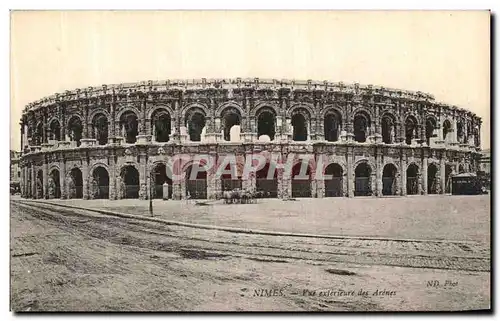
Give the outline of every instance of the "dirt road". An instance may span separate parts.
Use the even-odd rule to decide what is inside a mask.
[[[168,225],[140,220],[111,217],[87,210],[72,210],[54,205],[16,202],[11,202],[11,308],[16,311],[104,311],[109,310],[132,311],[165,311],[178,310],[189,311],[228,310],[232,311],[293,310],[363,311],[370,310],[448,310],[485,309],[490,307],[490,274],[489,245],[480,242],[370,240],[351,238],[332,239],[235,233]]]

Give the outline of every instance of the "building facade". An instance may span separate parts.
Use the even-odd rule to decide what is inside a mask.
[[[19,164],[21,156],[21,152],[20,152],[12,150],[10,152],[10,182],[13,183],[20,183],[21,177],[21,173],[20,164]]]
[[[26,106],[21,119],[21,193],[25,198],[104,198],[108,199],[161,197],[174,199],[193,198],[216,198],[222,191],[234,188],[265,192],[268,197],[339,197],[426,194],[449,193],[451,174],[462,172],[476,172],[479,168],[481,119],[469,111],[438,102],[429,94],[367,85],[306,81],[239,79],[217,80],[174,80],[103,86],[98,88],[77,89],[45,98]],[[235,157],[239,169],[249,155],[263,155],[267,165],[247,177],[216,175],[216,167],[209,168],[192,179],[171,180],[171,172],[192,173],[195,155],[208,155],[219,165],[228,157]],[[313,174],[307,179],[298,179],[298,167],[294,165],[290,176],[285,176],[282,167],[268,176],[268,168],[274,168],[277,160],[292,154],[309,159],[307,173]],[[189,155],[187,159],[171,163],[176,155]],[[326,179],[313,175],[320,170],[332,177]]]

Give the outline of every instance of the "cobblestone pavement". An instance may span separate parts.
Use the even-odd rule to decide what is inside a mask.
[[[343,262],[370,265],[378,265],[470,271],[490,271],[490,252],[489,243],[466,241],[462,242],[441,240],[437,241],[421,240],[406,241],[353,238],[339,238],[333,239],[317,237],[277,236],[210,230],[164,224],[136,219],[128,219],[106,216],[87,209],[70,209],[54,204],[21,201],[13,204],[31,210],[32,215],[41,219],[63,223],[69,229],[74,229],[95,237],[104,237],[110,242],[154,249],[183,249],[187,244],[201,253],[207,253],[255,258],[265,260],[299,260],[323,262]],[[142,236],[148,234],[147,239]]]

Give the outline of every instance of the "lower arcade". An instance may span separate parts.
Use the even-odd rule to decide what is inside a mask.
[[[451,177],[455,174],[476,171],[476,153],[457,150],[407,147],[399,145],[327,144],[266,144],[218,145],[200,144],[182,145],[156,144],[138,145],[128,145],[108,146],[104,148],[81,147],[32,152],[22,159],[22,197],[40,199],[145,199],[215,199],[220,197],[224,191],[239,189],[260,193],[260,197],[279,198],[311,198],[373,196],[378,197],[451,193]],[[264,162],[245,173],[245,159],[258,155]],[[200,155],[209,155],[217,166],[195,166],[194,161]],[[285,159],[292,154],[296,155],[288,172],[280,163],[279,159]],[[222,167],[222,174],[218,168],[228,158],[236,159],[235,163]],[[181,154],[186,156],[172,164],[172,159]],[[174,179],[173,173],[183,177]]]

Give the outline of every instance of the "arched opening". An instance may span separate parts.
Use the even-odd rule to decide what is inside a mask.
[[[382,129],[382,139],[383,143],[388,144],[393,144],[395,141],[395,122],[393,118],[387,115],[383,115],[381,125]]]
[[[435,128],[436,130],[436,122],[434,118],[427,118],[426,123],[426,129],[425,133],[426,137],[426,142],[429,147],[430,145],[430,139],[437,136],[434,133]]]
[[[158,163],[153,169],[154,185],[153,198],[160,199],[164,199],[164,184],[166,183],[168,187],[168,194],[166,199],[172,199],[173,190],[172,181],[172,174],[170,170],[166,165],[162,163]]]
[[[59,170],[55,169],[53,169],[50,173],[49,177],[48,188],[48,195],[50,199],[56,198],[60,198],[61,196],[60,175],[60,174]]]
[[[343,197],[343,169],[339,164],[335,163],[330,163],[325,169],[324,175],[328,177],[324,180],[325,186],[325,197]]]
[[[459,174],[462,174],[466,172],[465,169],[464,165],[460,164],[459,167],[459,171],[458,169]]]
[[[447,142],[451,141],[451,138],[449,134],[450,134],[452,130],[450,121],[449,120],[445,120],[443,124],[443,140],[447,141]]]
[[[83,198],[83,176],[81,170],[78,168],[73,168],[70,172],[70,176],[68,182],[68,198],[73,199],[73,198],[77,198],[78,199]]]
[[[327,113],[324,118],[324,135],[326,140],[331,142],[338,141],[341,129],[341,117],[338,112],[334,111]]]
[[[186,197],[190,199],[207,199],[207,173],[205,168],[201,165],[196,174],[191,172],[193,172],[193,165],[190,165],[186,170]]]
[[[397,169],[394,164],[386,164],[383,169],[382,182],[383,183],[382,190],[382,195],[396,195],[397,188],[396,187],[396,181]]]
[[[452,180],[451,179],[453,172],[453,166],[449,164],[448,164],[446,165],[445,166],[445,193],[451,193]]]
[[[223,111],[222,116],[223,138],[226,141],[231,141],[231,128],[233,128],[233,126],[240,126],[241,124],[241,116],[238,110],[234,108],[227,108]],[[232,139],[238,141],[239,141],[239,137],[234,137],[238,139]]]
[[[464,127],[462,123],[463,122],[458,122],[457,125],[457,139],[459,143],[463,143],[465,142]]]
[[[96,115],[95,115],[92,121],[92,137],[97,140],[98,145],[106,145],[108,141],[108,121],[107,117],[103,114],[98,114]]]
[[[418,193],[418,179],[419,171],[417,165],[413,164],[410,164],[407,169],[406,175],[407,183],[406,181],[407,186],[406,187],[408,196],[409,195],[417,195]]]
[[[83,128],[82,123],[79,117],[74,116],[69,120],[68,125],[68,132],[70,140],[76,142],[76,146],[80,146],[81,142]]]
[[[308,129],[307,118],[303,115],[307,112],[304,111],[300,112],[299,110],[295,110],[297,111],[292,115],[291,119],[291,123],[293,127],[293,132],[292,139],[295,141],[307,141],[308,137]]]
[[[257,125],[258,137],[265,135],[269,136],[269,140],[274,140],[275,134],[275,121],[276,117],[275,113],[270,110],[263,110],[258,116],[258,123]]]
[[[264,167],[256,172],[256,188],[257,192],[260,192],[262,197],[274,198],[278,198],[278,177],[276,167],[275,165],[268,162]]]
[[[131,144],[135,143],[137,138],[138,132],[138,118],[136,114],[132,111],[126,111],[121,115],[120,119],[120,123],[121,135],[125,138],[125,142]]]
[[[35,145],[38,146],[42,146],[40,145],[44,143],[43,127],[43,123],[41,122],[39,122],[36,127],[35,134]]]
[[[109,197],[109,176],[108,172],[104,167],[100,166],[99,166],[94,169],[93,174],[93,198],[96,199],[108,199]]]
[[[370,124],[370,120],[368,116],[363,113],[359,113],[355,115],[354,120],[354,138],[356,142],[362,142],[360,143],[366,142],[368,135]]]
[[[61,132],[60,125],[60,124],[58,120],[54,119],[50,124],[51,141],[52,140],[60,141],[61,139],[60,130]]]
[[[226,191],[231,191],[235,189],[242,189],[242,184],[241,173],[238,172],[236,164],[230,163],[231,164],[227,164],[224,171],[225,173],[221,175],[221,189],[223,192]],[[231,171],[231,173],[227,173],[227,171]]]
[[[476,147],[480,147],[480,134],[479,136],[480,131],[480,128],[477,124],[474,128],[474,144]]]
[[[188,130],[188,134],[191,141],[197,142],[201,141],[202,132],[206,124],[205,115],[201,110],[196,109],[192,109],[188,114],[186,120],[186,125]]]
[[[294,197],[308,197],[306,198],[312,197],[311,184],[311,169],[308,163],[305,174],[301,173],[301,169],[302,165],[307,166],[301,162],[293,166],[292,171],[292,191],[291,196]]]
[[[430,164],[429,166],[428,164],[427,179],[427,193],[430,194],[435,194],[437,193],[437,189],[438,177],[437,178],[438,169],[436,165],[434,164]]]
[[[405,125],[405,142],[407,145],[411,145],[412,141],[416,136],[417,128],[417,121],[414,116],[409,116],[406,118]]]
[[[44,197],[43,190],[43,172],[44,171],[40,170],[37,172],[36,183],[36,197],[37,199],[41,199]]]
[[[371,180],[371,173],[372,171],[370,166],[366,163],[360,163],[355,170],[355,189],[354,196],[368,196],[372,195]]]
[[[138,170],[133,166],[129,165],[124,167],[123,167],[120,174],[123,185],[123,198],[135,199],[139,197],[139,191],[140,187],[139,182],[139,175]]]
[[[161,110],[153,114],[151,122],[152,122],[151,130],[153,135],[156,142],[168,142],[170,138],[171,130],[171,116],[167,111]]]

